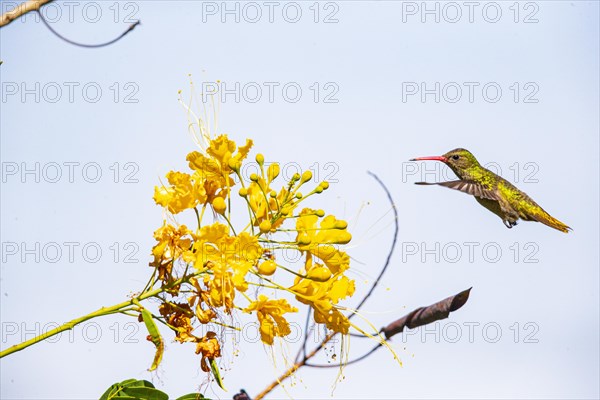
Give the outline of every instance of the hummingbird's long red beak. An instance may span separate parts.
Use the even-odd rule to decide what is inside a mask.
[[[425,157],[419,157],[411,159],[410,161],[420,161],[431,160],[436,161],[447,162],[447,158],[443,156],[429,156]]]

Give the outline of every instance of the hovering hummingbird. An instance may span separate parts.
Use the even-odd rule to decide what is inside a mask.
[[[414,158],[409,161],[433,160],[444,162],[461,180],[435,183],[415,182],[419,185],[438,185],[461,191],[474,196],[481,205],[500,217],[505,225],[510,228],[516,225],[519,218],[526,221],[537,221],[566,233],[572,229],[550,215],[526,194],[518,189],[508,181],[481,166],[475,157],[466,149],[459,148],[450,151],[441,156],[422,157]]]

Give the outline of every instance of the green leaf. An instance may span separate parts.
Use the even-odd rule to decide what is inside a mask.
[[[212,373],[219,386],[225,391],[227,391],[227,390],[224,386],[219,370],[217,363],[215,359],[210,359],[210,364]]]
[[[164,342],[151,314],[147,309],[142,309],[141,313],[142,317],[150,336],[151,341],[156,347],[156,352],[151,366],[148,371],[153,371],[157,368],[161,361],[163,356],[164,350]]]
[[[132,399],[137,400],[168,400],[168,395],[154,387],[154,385],[150,382],[143,380],[128,379],[122,382],[111,385],[107,391],[101,396],[100,400],[109,400],[113,399],[126,400]]]
[[[142,387],[129,387],[124,389],[122,393],[128,396],[132,396],[134,398],[142,400],[168,400],[169,396],[165,393],[159,390],[154,388]]]
[[[198,393],[191,393],[179,397],[176,399],[174,400],[211,400],[206,398],[202,395],[203,394]]]
[[[142,387],[155,388],[155,387],[151,382],[144,380],[140,380],[130,379],[122,382],[123,386],[128,387]]]
[[[115,384],[113,384],[104,392],[100,398],[100,400],[108,400],[110,395],[113,393],[117,385]]]
[[[169,396],[163,392],[155,388],[151,382],[144,380],[128,379],[118,383],[116,383],[110,386],[108,390],[103,394],[100,400],[110,400],[114,399],[123,400],[168,400]],[[211,400],[206,398],[200,393],[190,393],[179,397],[175,400]]]

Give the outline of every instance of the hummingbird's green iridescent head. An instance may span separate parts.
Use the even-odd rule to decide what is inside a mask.
[[[453,171],[462,170],[467,170],[471,168],[475,168],[480,167],[479,163],[472,153],[465,149],[461,148],[457,148],[448,152],[441,157],[445,158],[445,162]]]
[[[456,175],[462,179],[470,178],[472,169],[482,168],[479,163],[472,153],[465,149],[461,148],[457,148],[448,152],[441,156],[419,157],[410,160],[413,161],[417,161],[432,160],[444,162]]]

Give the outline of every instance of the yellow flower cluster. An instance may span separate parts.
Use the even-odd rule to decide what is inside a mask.
[[[196,229],[165,222],[154,234],[157,243],[152,250],[153,260],[150,264],[155,270],[155,278],[169,288],[173,301],[164,300],[160,312],[166,324],[174,331],[179,342],[196,342],[198,354],[202,353],[202,367],[208,369],[206,362],[220,356],[219,343],[214,331],[200,337],[194,335],[194,329],[203,324],[220,323],[220,317],[237,310],[256,315],[260,328],[261,340],[270,346],[276,338],[291,334],[286,314],[299,311],[284,298],[270,298],[263,293],[252,299],[248,289],[250,285],[280,292],[312,308],[315,321],[336,332],[347,334],[350,326],[349,320],[339,309],[339,301],[354,294],[354,282],[345,275],[349,267],[349,256],[338,247],[352,240],[346,223],[317,209],[304,208],[299,211],[299,205],[309,197],[321,193],[330,186],[324,181],[305,194],[300,191],[313,177],[310,171],[295,175],[278,188],[274,187],[281,170],[277,163],[266,165],[262,154],[256,155],[257,171],[246,178],[240,173],[253,143],[250,139],[240,148],[224,134],[211,140],[205,151],[188,153],[189,173],[171,171],[166,175],[167,183],[155,188],[154,201],[173,215],[193,209],[198,225]],[[277,252],[281,249],[298,251],[305,258],[300,270],[278,262]],[[232,222],[231,209],[235,202],[245,203],[249,220],[242,229],[236,230]],[[215,222],[208,224],[202,223],[207,209],[212,212]],[[237,185],[237,197],[231,189]]]

